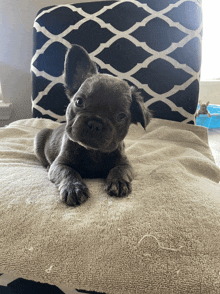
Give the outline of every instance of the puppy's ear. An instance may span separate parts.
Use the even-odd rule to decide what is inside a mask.
[[[132,101],[130,109],[131,113],[131,123],[137,124],[138,122],[141,123],[142,127],[145,129],[146,127],[149,123],[152,116],[152,114],[144,104],[144,102],[143,98],[140,93],[137,90],[135,87],[131,87],[132,97]]]
[[[66,93],[69,98],[75,94],[81,85],[86,79],[94,74],[98,73],[98,71],[96,65],[90,58],[86,50],[82,47],[78,45],[73,45],[67,52],[65,59],[64,68],[64,78]]]

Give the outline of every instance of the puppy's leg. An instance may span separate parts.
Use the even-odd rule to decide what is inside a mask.
[[[47,128],[42,130],[35,136],[34,143],[34,151],[37,157],[43,166],[47,168],[48,166],[49,168],[49,163],[47,158],[46,157],[45,152],[45,148],[46,142],[50,137],[53,131],[52,129],[47,129]]]
[[[54,183],[60,192],[60,197],[61,201],[66,203],[67,205],[74,206],[79,205],[86,201],[89,197],[89,191],[87,187],[84,183],[81,177],[78,172],[73,169],[72,167],[68,166],[68,163],[65,163],[61,157],[56,157],[58,158],[54,161],[50,167],[48,175],[50,180]]]
[[[127,196],[131,191],[131,182],[133,179],[133,170],[127,159],[121,161],[121,163],[112,169],[110,171],[106,179],[106,184],[105,189],[110,196],[114,196],[119,197]]]

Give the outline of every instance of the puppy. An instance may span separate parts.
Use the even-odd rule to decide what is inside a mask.
[[[81,47],[77,45],[73,45],[71,49],[66,53],[64,68],[64,79],[66,92],[70,102],[66,111],[66,123],[54,130],[50,129],[44,129],[37,134],[34,145],[36,155],[44,167],[48,167],[48,174],[49,178],[56,186],[60,192],[60,199],[68,205],[74,206],[79,205],[86,201],[89,196],[89,190],[81,178],[105,178],[105,190],[111,196],[119,197],[128,195],[131,191],[131,182],[133,178],[132,168],[125,154],[123,140],[127,133],[131,123],[141,123],[144,129],[150,121],[151,114],[144,105],[143,99],[134,87],[130,87],[126,82],[116,77],[110,75],[98,73],[96,65],[90,58],[87,52]]]

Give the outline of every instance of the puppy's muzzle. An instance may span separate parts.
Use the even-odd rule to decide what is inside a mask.
[[[104,126],[102,120],[97,118],[95,119],[90,119],[87,121],[87,125],[90,131],[95,134],[95,133],[100,134],[102,131]]]
[[[85,148],[99,150],[105,152],[111,152],[117,148],[118,143],[116,139],[115,129],[112,123],[107,119],[96,116],[92,116],[88,114],[78,114],[72,123],[68,123],[66,128],[69,138],[74,141],[85,147]]]

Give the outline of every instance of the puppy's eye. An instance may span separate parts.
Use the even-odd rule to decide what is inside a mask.
[[[76,108],[77,107],[83,107],[83,105],[84,103],[82,98],[77,98],[75,101]]]
[[[117,121],[120,121],[118,122],[122,121],[127,117],[125,113],[119,113],[117,116]]]

